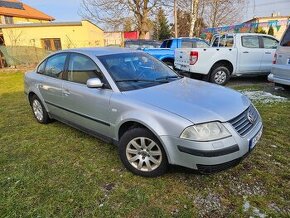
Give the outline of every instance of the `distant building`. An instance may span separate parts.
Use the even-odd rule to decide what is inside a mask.
[[[85,20],[78,22],[53,22],[54,18],[17,0],[0,0],[0,67],[19,64],[23,63],[27,63],[27,59],[36,60],[32,62],[35,63],[50,51],[72,48],[87,47],[95,47],[104,46],[104,33],[102,29],[89,21]],[[33,56],[34,53],[38,53],[37,54]]]
[[[6,46],[31,46],[39,48],[44,48],[45,50],[52,51],[71,48],[88,47],[97,47],[104,46],[104,34],[102,29],[92,23],[85,20],[80,22],[61,22],[39,23],[19,24],[5,25],[1,25],[2,32],[4,40]]]
[[[283,34],[287,27],[287,24],[289,24],[290,16],[279,16],[276,14],[272,14],[272,16],[266,17],[256,17],[244,22],[246,24],[252,24],[252,23],[256,24],[267,33],[268,33],[270,26],[272,25],[274,32],[274,37],[275,37],[280,40]],[[279,23],[282,23],[282,25],[279,25]],[[259,25],[260,24],[262,25]]]

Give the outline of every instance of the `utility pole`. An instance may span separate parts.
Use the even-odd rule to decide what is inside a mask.
[[[193,37],[193,32],[195,25],[195,24],[197,20],[198,6],[199,0],[191,0],[191,13],[190,18],[191,16],[190,31],[189,36],[192,37]]]
[[[178,29],[177,14],[177,0],[174,0],[174,26],[175,38],[179,37],[178,36]]]

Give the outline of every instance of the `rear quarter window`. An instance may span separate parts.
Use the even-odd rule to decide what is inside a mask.
[[[287,30],[286,31],[282,40],[281,41],[280,45],[286,47],[290,47],[290,25],[289,25]]]

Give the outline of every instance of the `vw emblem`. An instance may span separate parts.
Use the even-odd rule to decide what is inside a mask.
[[[247,118],[252,125],[255,121],[255,117],[253,113],[250,112],[252,111],[248,111],[247,116]]]

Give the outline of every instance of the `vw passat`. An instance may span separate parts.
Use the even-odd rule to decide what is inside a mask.
[[[120,158],[127,169],[138,175],[147,176],[159,176],[165,172],[168,164],[178,165],[198,170],[206,173],[225,169],[236,164],[252,150],[262,135],[262,122],[259,114],[248,98],[238,92],[213,84],[181,77],[160,61],[141,51],[134,51],[123,49],[104,48],[102,49],[79,49],[63,51],[52,54],[40,63],[35,71],[26,73],[25,78],[25,90],[36,120],[40,123],[48,123],[51,119],[55,119],[98,137],[104,140],[118,145]]]

